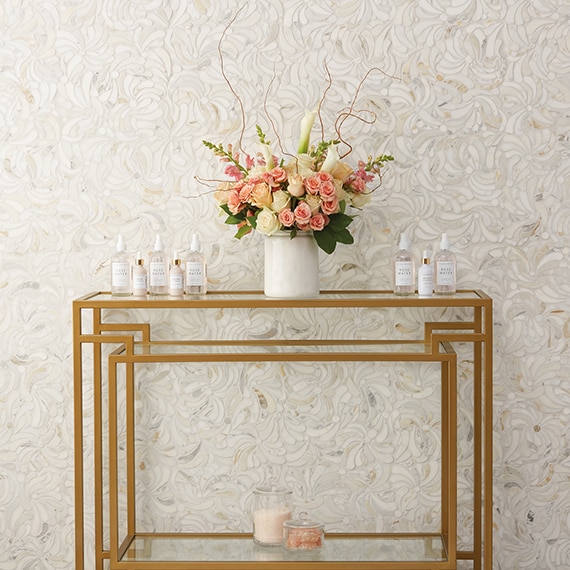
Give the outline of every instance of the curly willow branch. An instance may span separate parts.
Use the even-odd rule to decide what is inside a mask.
[[[392,79],[401,79],[387,73],[380,68],[374,67],[369,69],[358,85],[353,99],[347,111],[340,113],[335,122],[335,130],[339,140],[348,147],[348,151],[341,155],[340,158],[344,158],[352,152],[353,148],[341,135],[341,129],[345,121],[350,117],[352,117],[366,124],[373,124],[376,120],[376,115],[374,112],[367,110],[355,110],[354,108],[361,89],[369,76],[373,71],[377,71]],[[365,112],[372,114],[372,119],[368,119],[368,120],[360,115]]]
[[[241,114],[242,125],[238,145],[241,152],[245,154],[245,152],[242,147],[242,143],[246,126],[246,120],[244,106],[242,100],[232,85],[226,74],[222,49],[222,43],[229,29],[236,20],[242,11],[247,6],[247,2],[239,9],[224,29],[222,34],[218,43],[218,52],[222,75],[232,93],[239,103]]]
[[[324,141],[325,139],[325,134],[324,125],[321,114],[321,108],[325,100],[326,96],[328,92],[332,86],[332,77],[327,64],[326,59],[324,62],[324,66],[327,76],[328,80],[328,84],[324,91],[322,96],[319,102],[318,109],[318,115],[321,128],[321,140]]]
[[[291,157],[296,159],[296,156],[286,151],[282,143],[282,141],[278,131],[277,130],[276,125],[271,116],[268,110],[267,102],[274,80],[275,82],[276,76],[275,69],[274,69],[272,78],[270,83],[267,89],[265,94],[263,106],[265,114],[271,126],[272,130],[275,135],[282,155]]]

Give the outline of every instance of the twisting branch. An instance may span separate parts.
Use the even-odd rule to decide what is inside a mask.
[[[376,67],[372,67],[367,72],[358,85],[353,99],[347,111],[340,113],[335,122],[335,130],[339,140],[348,147],[348,151],[340,156],[340,158],[344,158],[352,152],[353,148],[347,141],[343,139],[340,131],[345,121],[350,117],[352,117],[367,124],[373,124],[376,119],[376,115],[372,111],[364,110],[355,110],[354,108],[361,89],[366,80],[373,71],[378,71],[387,77],[394,79],[400,79],[387,73],[380,68]],[[361,116],[362,112],[367,112],[371,114],[373,118],[368,120]]]
[[[328,80],[328,84],[324,91],[322,96],[319,102],[318,109],[318,115],[321,128],[321,140],[324,141],[325,139],[324,125],[321,114],[321,108],[328,92],[332,86],[332,77],[327,64],[326,60],[324,60],[324,66],[327,76]]]
[[[246,126],[246,119],[244,107],[242,100],[232,85],[226,74],[222,49],[222,43],[226,34],[238,17],[242,10],[247,6],[247,2],[239,9],[224,29],[222,34],[218,43],[218,52],[222,75],[232,93],[239,103],[241,113],[242,125],[238,145],[241,152],[244,153],[242,143]]]
[[[274,122],[269,112],[267,104],[269,95],[271,91],[271,88],[276,77],[275,69],[274,69],[272,78],[268,87],[265,93],[263,106],[264,110],[266,116],[277,139],[277,141],[281,154],[296,159],[296,156],[286,151],[282,143],[281,138]]]

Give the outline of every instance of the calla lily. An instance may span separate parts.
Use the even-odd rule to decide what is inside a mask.
[[[328,147],[326,158],[320,170],[326,172],[331,173],[339,161],[339,155],[335,144]]]
[[[306,154],[309,148],[310,138],[310,133],[317,115],[317,110],[306,112],[301,122],[301,130],[298,151],[299,154]]]
[[[271,147],[267,144],[260,144],[260,151],[263,155],[267,171],[273,169],[275,165],[273,160],[273,156]]]

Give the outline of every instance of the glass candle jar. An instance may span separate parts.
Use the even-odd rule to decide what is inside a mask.
[[[283,523],[287,520],[291,518],[291,503],[292,491],[288,489],[275,486],[267,486],[254,489],[253,524],[253,535],[254,541],[258,544],[266,546],[280,546],[283,542]]]
[[[284,522],[284,545],[288,550],[316,552],[322,549],[324,545],[324,524],[311,520],[307,518],[306,514],[302,514],[298,519],[291,519]]]

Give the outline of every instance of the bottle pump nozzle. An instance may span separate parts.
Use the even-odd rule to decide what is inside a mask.
[[[192,236],[190,249],[192,250],[190,251],[195,251],[200,252],[201,248],[200,240],[198,235],[197,234],[193,234]]]
[[[126,245],[124,241],[123,237],[120,233],[118,236],[116,247],[116,251],[119,252],[125,252],[126,250]]]
[[[399,246],[400,250],[408,250],[410,246],[410,241],[406,233],[404,231],[400,236],[400,241]]]

